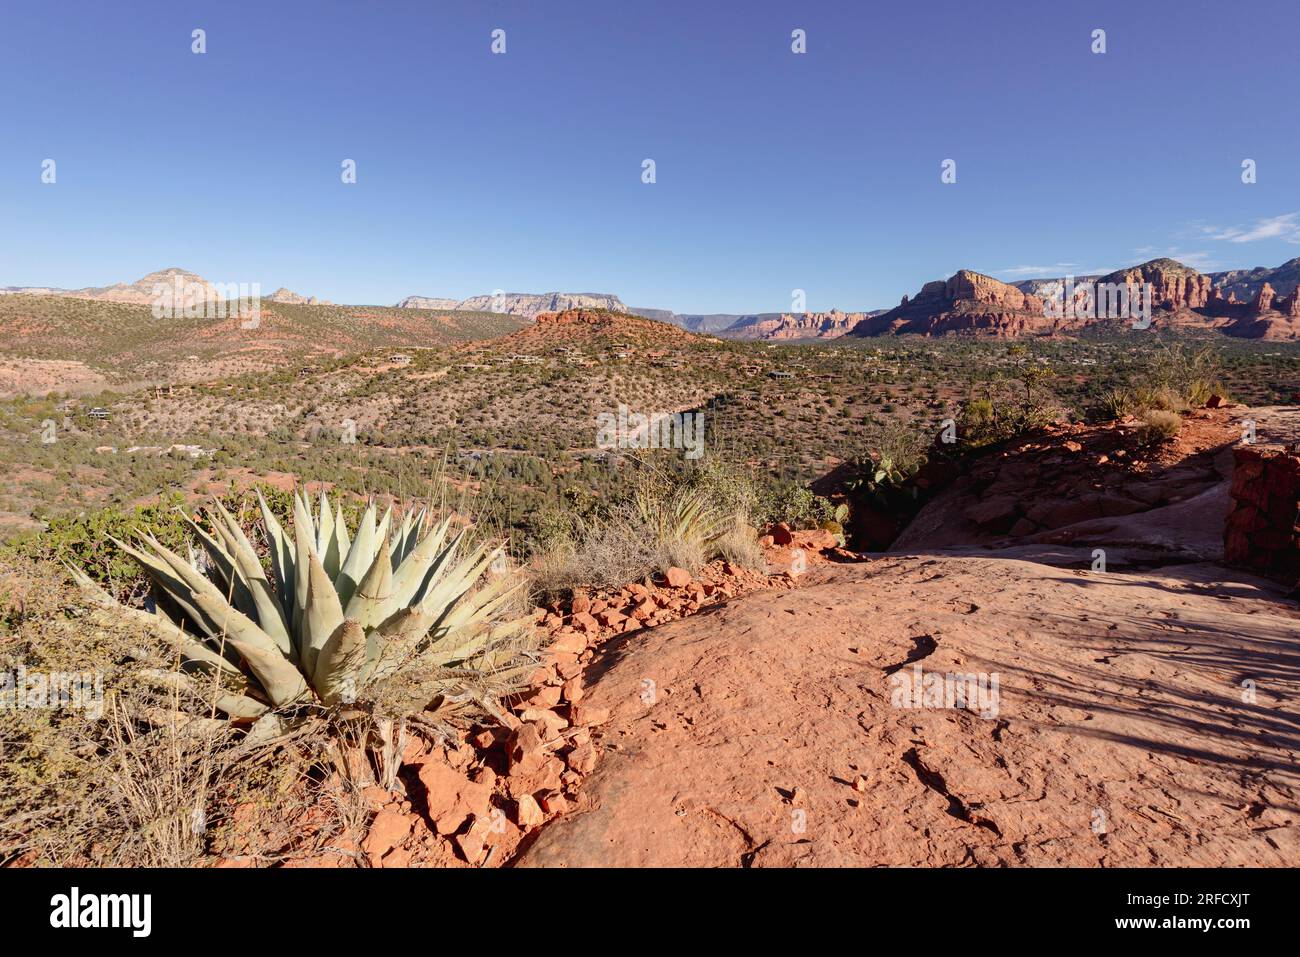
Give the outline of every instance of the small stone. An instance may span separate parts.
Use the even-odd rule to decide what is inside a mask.
[[[571,704],[579,702],[582,698],[584,693],[583,684],[580,676],[569,679],[564,684],[562,688],[563,699]]]
[[[411,831],[412,821],[407,815],[391,811],[381,811],[371,823],[369,831],[361,849],[370,856],[381,857],[404,840]]]
[[[541,808],[531,794],[522,794],[516,802],[514,821],[522,828],[536,827],[544,823],[545,817]]]
[[[575,749],[566,756],[566,760],[570,769],[578,773],[585,774],[589,773],[595,768],[597,761],[597,755],[595,750],[590,744]]]
[[[665,571],[664,576],[667,583],[670,587],[684,587],[692,583],[692,576],[684,569],[675,566],[671,566]]]
[[[609,709],[580,704],[575,704],[570,707],[570,723],[575,726],[588,727],[605,723],[611,718]]]
[[[569,809],[569,803],[566,798],[559,794],[548,794],[541,799],[540,804],[542,810],[548,815],[561,815],[566,813]]]

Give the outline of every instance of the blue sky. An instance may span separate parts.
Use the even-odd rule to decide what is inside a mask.
[[[460,298],[496,290],[616,292],[628,304],[692,312],[789,310],[792,288],[806,289],[809,309],[882,307],[963,266],[1010,279],[1114,267],[1169,254],[1205,270],[1276,264],[1300,254],[1300,74],[1293,59],[1300,13],[1296,0],[1241,2],[868,3],[743,0],[668,2],[126,2],[6,3],[0,13],[0,285],[99,286],[176,264],[218,282],[260,282],[346,303],[390,303],[409,294]],[[940,183],[940,163],[957,160],[957,183]],[[1090,52],[1092,29],[1106,29],[1107,53]],[[340,182],[342,160],[357,161],[357,184]],[[207,30],[207,54],[191,53],[193,29]],[[791,53],[791,30],[806,30],[807,53]],[[506,30],[506,54],[491,53],[491,30]],[[57,183],[41,184],[41,162],[57,161]],[[1244,158],[1257,161],[1257,183],[1240,182]],[[657,183],[641,183],[643,159],[656,161]]]

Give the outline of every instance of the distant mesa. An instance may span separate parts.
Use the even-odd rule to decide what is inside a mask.
[[[604,310],[628,314],[628,309],[617,296],[608,294],[552,292],[540,294],[506,293],[477,296],[462,300],[414,296],[405,298],[396,304],[397,308],[490,312],[531,319],[543,313],[563,312],[567,310]]]
[[[678,314],[673,311],[646,307],[630,307],[633,314],[672,324],[696,333],[715,334],[731,338],[744,338],[743,329],[754,322],[764,321],[778,317],[781,313],[749,314]],[[739,331],[734,336],[732,331]]]
[[[267,302],[300,305],[333,305],[332,301],[300,295],[284,287],[281,287],[265,298]]]
[[[416,296],[409,296],[395,304],[395,308],[437,310],[457,310],[459,306],[459,300]]]

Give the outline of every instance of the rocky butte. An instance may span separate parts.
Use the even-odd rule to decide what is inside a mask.
[[[1053,320],[1045,317],[1043,300],[1016,287],[971,270],[961,270],[948,279],[929,282],[912,298],[905,296],[898,307],[858,323],[846,334],[855,337],[910,333],[924,335],[963,334],[1013,337],[1023,335],[1055,332],[1070,327],[1070,320]]]

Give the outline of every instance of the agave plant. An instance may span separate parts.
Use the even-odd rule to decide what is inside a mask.
[[[271,562],[268,575],[249,537],[219,501],[207,512],[207,530],[191,516],[184,517],[200,545],[184,558],[141,529],[136,546],[113,538],[113,542],[142,565],[153,587],[157,614],[127,610],[153,634],[178,650],[188,669],[215,671],[234,680],[238,692],[217,694],[215,705],[232,719],[255,719],[271,711],[306,705],[335,706],[394,700],[380,692],[402,675],[411,713],[432,705],[477,703],[492,711],[486,689],[507,686],[531,665],[519,649],[531,624],[528,618],[508,620],[512,599],[524,582],[517,575],[489,573],[503,564],[502,550],[488,543],[468,544],[469,528],[453,531],[450,517],[437,522],[427,509],[394,517],[391,507],[379,518],[372,500],[352,533],[323,490],[315,517],[305,494],[294,493],[291,531],[286,531],[258,492],[263,534]],[[75,568],[76,580],[104,603],[113,600]]]

